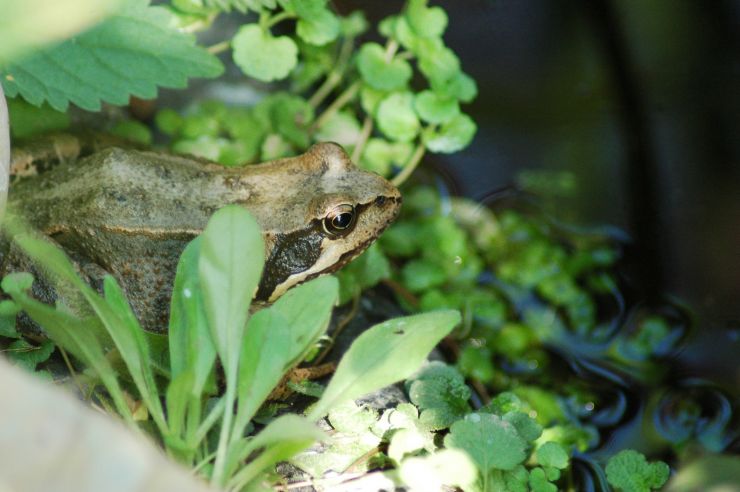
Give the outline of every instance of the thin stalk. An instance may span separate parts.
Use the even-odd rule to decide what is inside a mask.
[[[222,397],[211,410],[193,435],[193,441],[187,443],[194,446],[204,440],[207,434],[216,422],[223,411],[223,406],[225,405],[225,401]]]
[[[358,80],[351,85],[343,92],[336,99],[316,120],[312,126],[311,131],[314,131],[319,128],[329,119],[356,96],[361,86],[361,82]]]
[[[226,463],[227,453],[229,446],[233,415],[233,410],[236,399],[236,387],[234,378],[227,378],[227,386],[224,398],[225,402],[223,413],[222,425],[219,438],[211,483],[216,486],[222,487],[225,483],[225,478],[224,476]]]
[[[223,52],[229,49],[231,45],[231,40],[227,40],[220,42],[210,46],[207,49],[208,52],[215,55]]]
[[[333,71],[332,70],[327,77],[312,96],[308,100],[309,105],[314,108],[318,107],[323,101],[339,83],[343,76],[336,70]]]
[[[421,161],[425,153],[425,145],[421,140],[406,165],[399,174],[392,179],[392,183],[397,187],[404,183],[409,176],[410,176]]]
[[[277,14],[269,17],[269,19],[265,22],[264,27],[268,29],[281,22],[285,20],[291,19],[297,17],[295,13],[292,13],[285,11]]]
[[[365,146],[372,132],[374,126],[372,117],[370,115],[366,115],[364,119],[363,124],[360,135],[358,139],[352,154],[352,160],[354,163],[358,163],[362,155]]]
[[[314,108],[318,107],[337,85],[341,82],[348,65],[349,59],[352,53],[354,42],[354,38],[345,38],[342,43],[335,65],[335,69],[331,71],[325,80],[312,96],[309,100],[309,104]]]

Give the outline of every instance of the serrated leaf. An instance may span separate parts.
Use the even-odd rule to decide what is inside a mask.
[[[414,106],[421,119],[429,123],[436,124],[441,124],[449,121],[460,113],[459,105],[453,97],[446,96],[427,90],[415,95]]]
[[[423,137],[425,145],[430,151],[440,153],[453,153],[463,149],[469,145],[476,133],[477,127],[474,121],[468,116],[464,114],[460,114],[455,117],[446,123],[439,129],[430,129],[424,132]]]
[[[298,48],[293,40],[286,36],[275,37],[255,24],[247,24],[240,29],[232,40],[233,56],[235,62],[245,74],[265,82],[282,79],[288,76],[297,63]]]
[[[170,24],[171,14],[163,7],[150,7],[146,0],[137,0],[128,3],[125,9],[93,29],[53,47],[36,53],[6,67],[0,75],[6,94],[11,97],[19,94],[30,103],[39,105],[46,101],[55,109],[63,112],[71,102],[84,109],[100,110],[101,101],[121,105],[127,103],[131,95],[147,99],[155,98],[158,86],[184,88],[189,77],[215,77],[222,73],[223,67],[217,58],[196,45],[193,37],[175,30]]]
[[[377,119],[380,130],[390,139],[402,142],[408,142],[414,139],[418,133],[420,128],[420,122],[413,108],[413,95],[407,91],[403,93],[394,93],[387,97],[379,104],[377,115]]]
[[[358,54],[357,63],[358,69],[363,79],[367,84],[375,89],[383,91],[391,91],[405,88],[412,75],[412,69],[409,63],[402,59],[396,58],[386,59],[386,53],[382,46],[376,43],[365,43],[360,49]]]
[[[477,464],[481,473],[488,473],[491,469],[512,470],[526,459],[526,442],[518,434],[514,426],[495,415],[474,413],[451,425],[450,432],[444,439],[445,447],[461,449],[468,453]]]
[[[463,377],[454,367],[435,361],[424,367],[420,372],[407,382],[407,387],[410,400],[421,410],[420,421],[429,428],[433,430],[445,429],[471,411],[468,401],[471,395],[470,389],[466,385]]]
[[[626,492],[648,492],[661,487],[667,481],[670,470],[667,464],[659,461],[648,463],[644,455],[636,451],[629,449],[620,452],[609,459],[605,469],[608,482],[619,491]]]

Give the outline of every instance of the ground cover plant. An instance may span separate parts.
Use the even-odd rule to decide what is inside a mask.
[[[112,276],[106,278],[102,296],[81,281],[64,255],[14,221],[6,226],[29,256],[76,289],[87,301],[89,316],[79,316],[40,303],[29,296],[30,274],[16,273],[3,278],[0,325],[3,352],[18,363],[45,375],[44,363],[55,349],[73,357],[81,389],[133,427],[148,431],[171,457],[191,467],[213,483],[231,490],[256,490],[280,481],[271,472],[278,461],[288,461],[308,473],[313,483],[328,486],[358,476],[415,490],[432,490],[447,486],[469,491],[573,491],[577,485],[576,462],[589,467],[599,485],[625,491],[656,491],[668,480],[669,466],[630,449],[591,459],[587,452],[597,447],[612,400],[575,370],[561,370],[565,359],[575,368],[587,367],[588,359],[560,357],[569,346],[594,349],[641,382],[660,381],[662,359],[682,335],[669,314],[648,311],[636,317],[630,331],[620,332],[610,311],[623,300],[618,276],[619,244],[604,235],[569,235],[540,214],[512,209],[492,211],[479,204],[442,197],[433,187],[406,185],[403,217],[372,248],[334,277],[316,279],[292,290],[273,305],[250,316],[239,307],[249,303],[263,265],[261,238],[254,220],[237,207],[217,211],[203,235],[187,246],[178,266],[167,338],[143,332]],[[75,39],[33,37],[0,23],[2,36],[15,41],[0,48],[0,72],[15,139],[67,128],[77,116],[70,106],[97,112],[103,104],[125,105],[131,96],[154,99],[158,87],[183,88],[190,77],[219,77],[232,61],[247,79],[274,84],[256,104],[236,106],[219,101],[197,101],[185,108],[159,108],[151,126],[129,117],[106,119],[106,130],[140,145],[162,144],[171,151],[204,157],[232,167],[298,154],[315,142],[330,140],[342,144],[358,164],[404,185],[427,153],[453,153],[468,146],[477,127],[463,109],[479,91],[443,38],[448,19],[444,10],[423,0],[409,0],[400,12],[371,27],[361,11],[340,15],[323,0],[177,0],[154,7],[144,0],[79,0],[79,7],[97,5],[101,18],[78,16]],[[353,343],[327,387],[313,390],[319,400],[304,415],[257,413],[285,372],[312,355],[336,304],[355,303],[362,291],[383,282],[412,316],[375,325]],[[402,379],[410,402],[377,413],[352,401],[373,390]],[[721,450],[727,435],[721,423],[704,433],[689,407],[680,415],[698,423],[676,447],[699,441],[710,449]],[[189,33],[206,30],[225,15],[238,16],[241,24],[233,34],[207,47]],[[13,320],[21,309],[45,328],[52,341],[30,342],[15,331]],[[444,338],[449,363],[421,364],[433,346]],[[32,14],[15,2],[0,2],[9,19],[19,21]],[[253,259],[247,263],[233,261],[235,244],[248,244]],[[325,415],[333,430],[329,436],[312,423]],[[301,453],[319,440],[324,453]]]

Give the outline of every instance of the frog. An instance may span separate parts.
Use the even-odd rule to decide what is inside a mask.
[[[334,272],[365,251],[397,217],[402,201],[400,191],[385,178],[357,167],[339,144],[324,142],[313,145],[304,154],[253,165],[228,167],[196,157],[114,146],[95,151],[91,156],[63,161],[40,172],[28,172],[29,166],[24,162],[24,177],[13,179],[9,194],[9,210],[25,219],[46,238],[60,246],[73,261],[82,278],[100,291],[105,274],[115,276],[145,331],[166,332],[172,288],[178,260],[186,245],[202,232],[213,212],[231,203],[246,208],[259,224],[265,244],[265,265],[254,298],[257,303],[270,304],[295,285]],[[12,244],[0,258],[0,274],[34,268]],[[54,289],[42,283],[34,286],[34,295],[49,302],[56,301]],[[244,251],[243,261],[253,261],[249,251]]]

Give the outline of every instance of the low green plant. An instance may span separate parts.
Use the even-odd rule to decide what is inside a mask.
[[[431,348],[455,326],[460,316],[452,310],[391,320],[369,329],[359,337],[345,355],[321,398],[310,409],[306,418],[291,414],[276,418],[255,436],[247,436],[250,421],[286,372],[300,362],[326,328],[338,296],[338,283],[332,276],[316,279],[290,291],[273,304],[249,317],[248,308],[262,271],[264,246],[257,223],[242,207],[228,206],[214,214],[202,235],[191,242],[182,254],[175,281],[167,343],[169,354],[156,354],[113,277],[105,276],[102,296],[78,277],[72,264],[58,248],[12,221],[8,226],[17,244],[63,288],[65,284],[85,299],[88,311],[74,312],[62,305],[55,307],[38,302],[28,294],[33,278],[29,273],[14,273],[3,278],[2,287],[16,305],[42,326],[53,342],[88,367],[95,399],[118,414],[130,425],[153,433],[171,456],[202,471],[215,484],[239,491],[261,482],[267,469],[326,436],[312,424],[336,406],[409,376],[421,365]],[[150,418],[141,422],[130,406],[131,398],[140,399]],[[216,392],[216,360],[223,371],[224,395]],[[151,363],[167,355],[165,364]],[[112,364],[113,353],[123,364]]]

